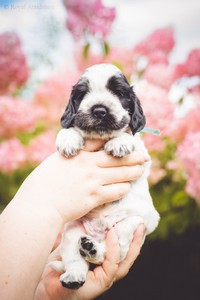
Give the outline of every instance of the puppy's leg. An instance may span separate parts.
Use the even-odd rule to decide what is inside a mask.
[[[134,232],[140,224],[144,223],[144,221],[141,217],[137,216],[131,216],[133,217],[128,217],[128,218],[121,221],[115,225],[116,227],[116,231],[118,236],[120,248],[120,260],[122,261],[126,256],[129,249],[130,244],[133,238],[133,234]],[[144,242],[145,237],[144,235],[143,242]]]
[[[89,236],[85,235],[85,236],[80,237],[79,242],[79,249],[80,253],[88,262],[96,264],[101,264],[104,260],[105,255],[106,251],[105,242],[106,241],[98,242],[96,240]]]
[[[116,157],[122,157],[129,154],[134,151],[135,147],[134,144],[134,140],[133,136],[127,133],[124,133],[118,137],[113,138],[106,143],[104,147],[105,151],[110,154]]]
[[[63,236],[61,244],[61,252],[62,264],[62,268],[64,272],[60,277],[61,284],[67,288],[73,289],[77,289],[83,285],[86,279],[87,272],[89,267],[89,265],[81,255],[79,251],[79,247],[78,242],[80,238],[84,233],[84,230],[79,221],[75,221],[67,224]],[[55,268],[51,263],[51,265],[55,270],[57,266],[57,262],[55,262]]]
[[[84,140],[80,133],[73,128],[66,129],[64,128],[65,129],[61,129],[58,134],[56,140],[56,144],[57,150],[65,156],[68,157],[76,155],[80,149],[82,149],[84,142]]]

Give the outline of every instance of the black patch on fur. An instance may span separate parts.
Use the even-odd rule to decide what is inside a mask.
[[[76,85],[74,85],[71,93],[68,105],[62,117],[61,118],[61,124],[63,128],[67,128],[72,127],[74,122],[74,118],[81,102],[85,95],[90,91],[88,79],[84,78],[81,78]]]
[[[80,110],[76,115],[75,119],[74,120],[74,126],[75,126],[88,133],[89,134],[93,132],[94,132],[100,136],[110,134],[115,130],[119,130],[125,127],[128,123],[127,117],[123,117],[121,121],[117,122],[115,118],[112,114],[108,113],[107,114],[103,119],[101,118],[96,118],[92,116],[92,113],[84,113]]]
[[[126,78],[123,74],[120,74],[120,76],[112,76],[108,81],[106,88],[110,91],[116,96],[118,97],[124,109],[126,109],[129,113],[131,120],[129,124],[129,126],[131,129],[133,134],[140,131],[144,128],[146,121],[139,99],[136,96],[133,90],[133,87],[129,85],[129,84]]]

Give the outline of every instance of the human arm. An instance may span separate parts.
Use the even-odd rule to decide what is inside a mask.
[[[145,158],[136,153],[120,159],[114,158],[108,155],[103,151],[93,152],[81,151],[78,156],[68,159],[62,157],[59,153],[55,153],[49,157],[29,175],[20,188],[14,198],[6,208],[0,217],[0,263],[1,267],[0,278],[0,295],[2,299],[27,300],[33,299],[36,288],[55,240],[61,228],[65,222],[79,218],[95,207],[104,203],[116,200],[120,198],[127,193],[130,187],[129,181],[135,179],[141,175],[141,168],[135,164],[140,164],[144,163]]]

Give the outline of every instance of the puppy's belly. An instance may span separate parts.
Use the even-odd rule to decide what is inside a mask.
[[[155,209],[150,195],[148,190],[143,182],[132,183],[132,187],[129,193],[122,199],[112,203],[107,204],[95,209],[85,216],[80,219],[85,229],[86,233],[92,237],[96,240],[100,242],[104,240],[107,232],[110,229],[116,224],[129,218],[134,216],[141,217],[144,223],[146,230],[146,234],[149,234],[154,231],[158,224],[160,218],[158,213]]]
[[[87,215],[81,218],[82,225],[84,226],[86,233],[92,237],[99,242],[105,240],[106,235],[108,231],[109,230],[116,224],[130,217],[132,217],[136,215],[134,211],[130,209],[126,208],[120,208],[121,205],[118,203],[124,200],[122,199],[116,203],[112,204],[105,205],[105,206],[101,208],[97,208]]]

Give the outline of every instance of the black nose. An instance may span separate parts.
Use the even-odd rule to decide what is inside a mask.
[[[92,109],[92,113],[95,117],[99,118],[103,118],[105,117],[107,113],[107,109],[105,107],[101,106],[96,106],[98,107],[95,107]]]

